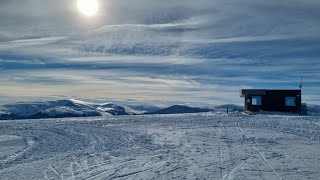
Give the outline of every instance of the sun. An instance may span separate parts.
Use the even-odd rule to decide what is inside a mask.
[[[84,15],[90,17],[96,15],[98,11],[98,4],[97,0],[78,0],[77,3],[78,10]]]

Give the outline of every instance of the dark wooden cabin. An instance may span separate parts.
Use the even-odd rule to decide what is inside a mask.
[[[261,110],[266,111],[292,112],[300,113],[302,108],[301,97],[301,90],[280,90],[258,89],[242,89],[241,92],[241,97],[244,97],[245,105],[244,107],[245,111],[251,111],[256,112]]]

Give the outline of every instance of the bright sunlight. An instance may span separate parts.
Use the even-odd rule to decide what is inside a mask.
[[[97,0],[78,0],[77,3],[78,8],[79,10],[83,15],[91,17],[92,16],[96,15],[98,11],[98,4]]]

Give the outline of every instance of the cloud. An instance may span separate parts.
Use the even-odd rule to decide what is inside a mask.
[[[256,88],[298,88],[300,76],[304,76],[304,100],[314,103],[320,103],[317,93],[320,89],[320,60],[320,42],[319,1],[309,0],[303,2],[296,0],[275,1],[249,0],[235,1],[213,0],[159,1],[139,0],[117,1],[119,0],[100,1],[101,5],[99,15],[91,20],[81,18],[74,6],[75,1],[28,0],[23,3],[17,0],[0,1],[0,81],[1,99],[18,99],[18,97],[52,97],[81,98],[151,101],[161,103],[221,104],[229,102],[243,104],[238,92],[241,87]]]

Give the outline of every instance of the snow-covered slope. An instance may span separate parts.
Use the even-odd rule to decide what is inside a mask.
[[[158,110],[154,112],[148,113],[146,114],[175,114],[190,113],[194,113],[205,112],[214,111],[210,109],[200,108],[196,108],[180,105],[175,105],[167,108],[166,108]]]
[[[97,107],[98,110],[105,112],[107,112],[113,115],[123,115],[136,114],[129,111],[132,109],[125,108],[119,105],[112,103],[104,103],[106,104],[102,104]]]
[[[56,101],[39,102],[27,103],[16,103],[0,106],[0,119],[24,119],[31,118],[29,119],[46,118],[69,117],[80,117],[97,116],[101,116],[101,113],[93,107],[88,105],[77,103],[71,100],[60,100]]]
[[[319,116],[320,114],[320,105],[307,105],[308,113],[308,115],[314,115]]]
[[[125,105],[121,103],[103,103],[105,104],[101,104],[96,107],[99,111],[106,112],[107,112],[113,115],[135,115],[142,114],[146,113],[153,112],[160,109],[159,107],[148,105]]]
[[[23,120],[0,121],[0,180],[21,179],[25,180],[44,179],[48,180],[75,179],[120,179],[159,180],[182,179],[221,179],[228,180],[241,179],[245,180],[249,179],[256,180],[264,179],[277,180],[281,179],[298,180],[318,180],[320,175],[320,116],[306,116],[266,115],[260,114],[253,116],[240,114],[229,116],[213,113],[198,113],[193,114],[165,115],[130,116],[100,117],[72,118],[58,119]]]

